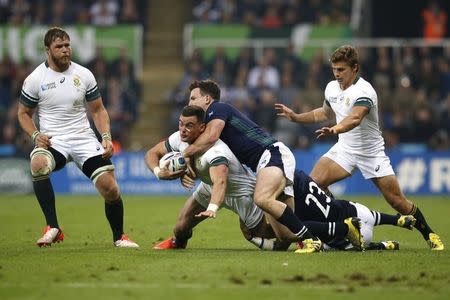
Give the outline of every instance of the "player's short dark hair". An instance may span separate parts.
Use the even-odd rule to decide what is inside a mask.
[[[205,114],[204,110],[199,106],[195,105],[191,105],[189,106],[185,106],[182,111],[181,114],[182,116],[187,117],[194,116],[198,118],[196,119],[202,123],[204,122]]]
[[[357,67],[359,71],[359,56],[357,51],[353,46],[347,45],[343,45],[335,50],[333,54],[331,56],[330,61],[333,63],[341,62],[345,62],[346,64],[352,68]]]
[[[212,80],[203,80],[199,81],[195,80],[197,81],[192,82],[189,87],[189,91],[191,91],[196,88],[199,88],[202,96],[207,95],[208,95],[216,101],[219,101],[221,92],[219,87],[217,83]]]
[[[59,27],[51,27],[46,33],[44,37],[44,46],[49,48],[52,42],[59,38],[62,39],[69,39],[70,41],[70,38],[66,31]]]

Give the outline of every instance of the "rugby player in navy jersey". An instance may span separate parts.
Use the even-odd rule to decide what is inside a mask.
[[[377,242],[372,241],[374,226],[381,225],[392,225],[412,230],[416,221],[412,215],[391,215],[372,210],[361,204],[344,200],[338,200],[326,195],[324,191],[318,187],[318,184],[302,171],[296,170],[294,177],[295,213],[300,220],[316,235],[324,242],[324,250],[360,250],[357,244],[352,245],[348,237],[349,230],[352,230],[349,220],[360,220],[361,224],[360,232],[363,240],[361,241],[362,247],[366,250],[399,250],[399,242],[389,240]],[[253,233],[241,222],[241,230],[247,240],[258,247],[263,250],[273,250],[280,251],[289,249],[291,241],[282,241],[270,236],[271,228],[266,226],[260,229],[257,234]],[[311,245],[299,243],[299,247],[308,247]],[[325,231],[324,225],[329,228]],[[266,222],[265,218],[260,222]],[[303,249],[297,251],[303,251]]]
[[[220,88],[214,81],[208,80],[194,81],[189,88],[190,92],[189,105],[201,106],[206,113],[205,121],[206,125],[205,131],[198,137],[196,141],[184,150],[183,155],[189,163],[191,157],[204,153],[220,139],[225,142],[241,163],[246,165],[256,173],[256,184],[254,194],[254,201],[256,205],[269,214],[268,219],[274,219],[280,223],[273,222],[273,229],[279,238],[301,241],[306,240],[317,251],[322,250],[322,242],[316,237],[312,235],[293,212],[293,191],[292,187],[295,167],[295,159],[291,151],[282,143],[278,141],[234,107],[226,103],[220,102]],[[184,186],[189,187],[193,184],[193,180],[189,180],[189,176],[184,176],[182,180]],[[189,167],[191,176],[195,176],[193,169]]]

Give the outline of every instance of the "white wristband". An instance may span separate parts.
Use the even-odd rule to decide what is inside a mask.
[[[161,170],[159,166],[156,166],[153,170],[154,175],[159,179],[159,174]]]
[[[217,212],[217,211],[219,207],[218,205],[211,203],[210,203],[207,208],[206,210],[210,211]]]

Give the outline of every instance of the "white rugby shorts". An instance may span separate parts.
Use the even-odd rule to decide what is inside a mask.
[[[347,150],[343,148],[341,144],[337,143],[327,152],[323,156],[334,161],[349,173],[352,174],[355,169],[359,169],[365,179],[378,178],[395,174],[391,165],[389,157],[385,154],[384,150],[380,150],[373,155],[369,156],[359,154],[353,152],[351,153]]]
[[[50,139],[51,147],[62,154],[66,158],[67,162],[73,161],[81,168],[86,160],[92,157],[100,155],[104,153],[104,150],[102,145],[97,139],[93,132],[87,132],[87,133],[76,135],[66,135],[54,136]]]
[[[225,197],[224,201],[220,208],[226,208],[234,212],[239,215],[240,219],[244,222],[247,227],[251,229],[256,227],[264,216],[264,212],[253,202],[251,195],[245,195],[247,196],[233,197]],[[211,190],[210,186],[206,185],[205,183],[201,182],[196,189],[193,194],[194,199],[202,206],[206,209],[210,202],[211,196]]]

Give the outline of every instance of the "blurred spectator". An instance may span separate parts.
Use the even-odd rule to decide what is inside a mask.
[[[444,38],[446,33],[447,19],[447,14],[439,5],[438,1],[432,0],[428,4],[427,8],[422,11],[422,15],[424,22],[423,31],[423,35],[425,39],[430,40],[436,40]]]
[[[426,104],[422,104],[417,106],[414,110],[414,117],[413,117],[411,129],[413,133],[411,141],[415,143],[423,143],[427,141],[437,132],[437,128],[434,121],[432,117],[432,112],[430,106]]]
[[[72,21],[74,21],[72,17],[74,17],[73,12],[66,9],[69,5],[69,1],[61,0],[52,0],[51,3],[51,13],[48,20],[46,22],[47,24],[61,26],[65,24],[69,24],[74,22]]]
[[[238,21],[237,18],[237,0],[220,0],[219,2],[219,6],[222,13],[221,17],[222,23],[234,23]]]
[[[107,97],[108,101],[106,107],[108,111],[111,121],[111,134],[118,143],[122,144],[126,141],[127,133],[129,129],[134,122],[135,118],[134,119],[135,115],[133,99],[129,98],[127,93],[123,90],[117,78],[111,77],[107,83]]]
[[[275,123],[277,118],[276,115],[276,111],[274,110],[274,106],[276,99],[275,94],[269,89],[262,89],[259,95],[260,95],[259,99],[258,108],[255,112],[255,119],[256,123],[269,132],[274,132],[275,128]]]
[[[92,5],[90,9],[90,13],[92,22],[92,24],[100,26],[104,26],[113,25],[117,24],[117,17],[119,10],[119,6],[117,1],[113,0],[96,0]]]
[[[268,29],[279,28],[282,26],[282,20],[279,13],[277,4],[272,3],[267,6],[264,14],[261,21],[261,26]]]
[[[221,17],[220,9],[218,7],[216,1],[212,0],[201,0],[193,9],[193,17],[194,15],[196,21],[203,22],[217,22]]]
[[[247,84],[249,88],[254,89],[269,88],[274,89],[278,89],[280,85],[280,77],[279,72],[274,66],[270,64],[270,58],[268,55],[264,55],[259,58],[257,65],[251,69],[248,76],[248,80]]]
[[[239,50],[239,54],[238,56],[232,64],[232,71],[231,69],[232,76],[237,76],[238,72],[242,69],[246,69],[247,71],[254,67],[255,63],[254,57],[253,56],[253,52],[250,48],[246,47],[244,47]]]
[[[230,67],[230,63],[227,57],[225,52],[225,48],[222,46],[218,46],[215,50],[215,52],[209,63],[207,67],[209,73],[213,73],[213,70],[216,64],[219,63],[223,64],[223,65],[224,68],[228,68],[229,65]]]
[[[123,0],[122,2],[122,6],[120,10],[120,14],[119,19],[120,23],[135,23],[139,21],[139,16],[137,11],[136,4],[134,0]]]
[[[19,26],[17,25],[27,24],[31,22],[31,6],[28,0],[16,0],[11,2],[10,9],[9,17],[8,21],[10,25],[14,25]]]

